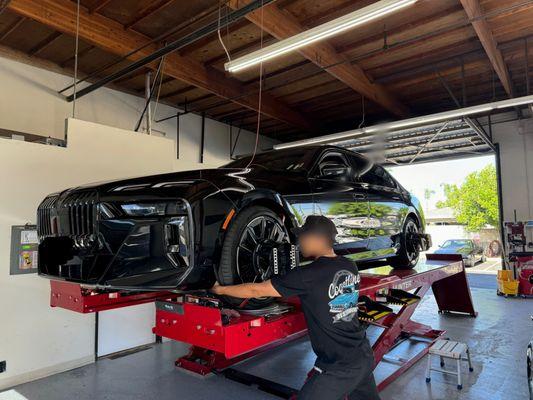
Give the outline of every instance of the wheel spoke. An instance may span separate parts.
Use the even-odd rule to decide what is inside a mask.
[[[269,234],[268,239],[273,240],[275,240],[276,236],[278,233],[278,229],[279,229],[277,224],[274,224],[272,229]]]
[[[286,233],[285,233],[282,228],[281,230],[278,226],[278,235],[277,240],[278,242],[282,242],[285,237],[286,237]]]
[[[260,222],[260,238],[263,239],[265,238],[266,230],[267,220],[264,218],[262,218]]]
[[[248,253],[253,254],[253,251],[248,248],[241,243],[239,246],[239,248],[247,252]]]
[[[255,246],[256,245],[258,244],[258,238],[253,228],[249,226],[247,228],[248,235],[253,242]]]

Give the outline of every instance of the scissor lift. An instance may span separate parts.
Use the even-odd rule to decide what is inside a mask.
[[[296,390],[274,382],[236,370],[230,367],[254,356],[306,335],[307,331],[304,317],[297,299],[285,299],[277,310],[261,315],[240,314],[224,309],[221,302],[209,296],[178,295],[166,292],[129,294],[121,292],[102,294],[78,293],[66,284],[52,283],[52,305],[70,309],[79,312],[91,312],[156,301],[156,319],[153,331],[156,335],[191,344],[190,352],[176,361],[176,366],[203,375],[211,373],[222,373],[227,377],[244,383],[251,384],[282,397],[289,398]],[[401,271],[385,266],[363,271],[361,275],[360,292],[361,306],[360,319],[382,329],[373,346],[376,366],[375,372],[379,390],[383,389],[425,355],[432,343],[443,335],[446,331],[434,329],[411,319],[421,299],[431,287],[437,303],[439,313],[460,313],[476,316],[461,256],[451,255],[427,255],[427,260],[419,263],[414,269]],[[416,342],[406,354],[397,354],[403,344],[408,341]],[[75,300],[65,301],[66,288],[74,292]]]
[[[432,288],[440,312],[455,312],[476,316],[461,256],[449,255],[428,255],[426,262],[420,262],[414,270],[398,271],[386,266],[361,272],[360,295],[370,305],[363,311],[366,321],[383,329],[373,346],[377,371],[383,363],[394,364],[393,372],[378,378],[380,391],[425,355],[433,342],[446,332],[411,320],[412,316],[422,297]],[[261,316],[242,315],[231,318],[216,301],[200,297],[185,297],[175,300],[157,302],[156,323],[153,331],[156,335],[191,344],[189,354],[176,360],[176,366],[204,375],[213,372],[223,372],[227,377],[249,384],[256,384],[263,389],[288,398],[296,391],[265,379],[247,374],[229,367],[275,347],[304,336],[307,330],[302,312],[296,299],[289,299],[284,302],[290,306],[290,310],[278,315],[274,313]],[[395,357],[387,353],[398,348],[401,342],[415,338],[420,345],[417,352],[406,357]],[[394,313],[384,302],[395,305],[399,308]]]

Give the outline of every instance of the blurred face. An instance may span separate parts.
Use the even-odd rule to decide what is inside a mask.
[[[304,257],[317,257],[325,254],[330,251],[332,247],[329,240],[324,236],[311,233],[307,233],[300,236],[298,240],[301,252]]]

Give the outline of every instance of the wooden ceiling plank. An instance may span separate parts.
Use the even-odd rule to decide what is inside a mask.
[[[89,6],[88,12],[91,14],[95,13],[99,11],[104,8],[107,4],[108,4],[113,0],[96,0],[94,4],[90,7]]]
[[[162,0],[158,2],[149,2],[147,6],[142,9],[135,15],[133,17],[124,27],[125,29],[129,29],[138,23],[142,21],[172,3],[175,0]]]
[[[460,0],[471,23],[487,55],[490,60],[493,67],[507,93],[511,97],[513,97],[513,87],[507,67],[505,63],[501,52],[499,49],[490,27],[487,22],[483,17],[483,15],[479,0]]]
[[[188,86],[170,92],[165,94],[160,97],[161,99],[165,99],[183,94],[195,89],[195,86],[188,85]]]
[[[56,31],[51,34],[44,39],[31,49],[28,54],[31,56],[33,56],[37,55],[53,43],[62,36],[62,32]]]
[[[86,48],[78,53],[78,59],[80,59],[91,52],[95,49],[96,49],[96,46],[92,45]],[[69,63],[73,61],[74,61],[75,57],[74,55],[65,60],[60,63],[60,67],[63,68]]]
[[[263,113],[277,119],[282,120],[292,125],[307,129],[316,129],[316,124],[313,124],[312,119],[291,108],[267,94],[263,94],[260,107],[258,93],[249,93],[245,91],[245,86],[235,78],[228,78],[221,72],[175,53],[166,55],[164,73],[177,79],[203,89],[216,95],[256,111],[260,108]],[[137,32],[124,30],[122,25],[99,14],[90,14],[84,10],[80,11],[80,38],[116,55],[123,56],[146,44],[149,38]],[[70,35],[76,35],[76,4],[68,0],[14,0],[8,5],[8,9],[22,16],[29,18]],[[157,46],[152,44],[127,57],[131,60],[137,60],[150,54],[157,50]],[[155,64],[148,67],[156,68]]]
[[[4,32],[0,34],[0,42],[7,38],[10,34],[14,32],[26,19],[26,18],[22,16],[16,21],[7,28]]]
[[[144,76],[149,71],[145,68],[141,68],[137,70],[118,79],[113,82],[115,84],[120,84],[131,80],[140,76]]]
[[[469,42],[459,43],[436,49],[434,53],[422,56],[419,55],[405,59],[399,63],[385,64],[375,69],[383,77],[375,80],[388,85],[393,85],[397,82],[406,79],[410,79],[414,76],[452,65],[456,65],[461,56],[464,60],[475,58],[486,57],[483,49],[479,46],[474,47],[472,42],[468,41]]]
[[[10,1],[11,0],[0,0],[0,15],[6,10],[8,5]]]
[[[308,59],[322,68],[330,66],[326,71],[345,84],[369,99],[377,103],[395,115],[401,117],[409,116],[409,109],[399,101],[381,85],[373,83],[365,73],[358,65],[348,63],[346,58],[337,52],[333,46],[326,41],[321,41],[301,48],[297,51]],[[247,19],[263,29],[271,35],[280,40],[293,36],[306,30],[294,16],[284,12],[274,3],[264,7],[247,15]],[[231,8],[238,9],[252,0],[231,0],[227,3]]]

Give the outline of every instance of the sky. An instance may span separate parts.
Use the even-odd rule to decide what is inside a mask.
[[[457,160],[452,160],[420,164],[408,166],[403,166],[388,168],[387,169],[404,187],[418,198],[426,211],[436,208],[436,202],[440,200],[444,200],[443,190],[441,185],[443,183],[460,185],[469,173],[483,169],[484,167],[495,163],[495,158],[492,154],[488,156],[481,156]],[[426,188],[434,190],[436,192],[427,203],[423,196]]]

